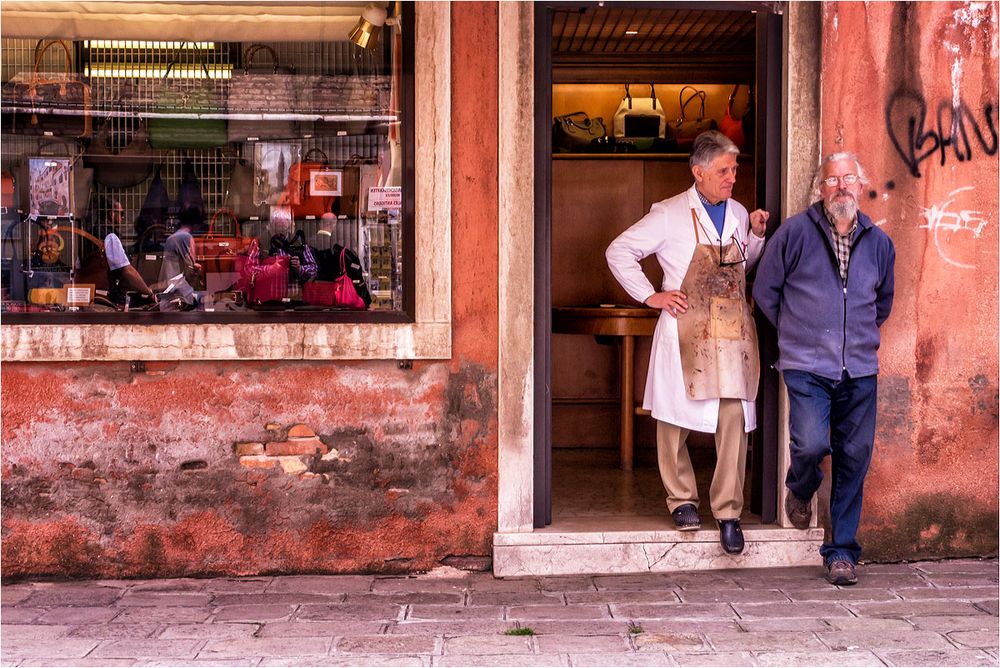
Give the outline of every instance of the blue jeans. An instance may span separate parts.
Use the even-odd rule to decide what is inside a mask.
[[[831,490],[830,513],[832,532],[829,542],[824,542],[819,551],[827,565],[836,560],[846,560],[856,564],[862,552],[856,538],[862,508],[863,486],[873,452],[877,402],[877,376],[850,378],[845,372],[840,380],[832,380],[799,370],[784,370],[783,375],[789,398],[791,463],[785,481],[786,486],[799,500],[810,501],[822,482],[821,462],[827,455],[831,456]]]

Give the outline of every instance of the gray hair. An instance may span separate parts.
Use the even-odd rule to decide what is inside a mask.
[[[822,199],[820,193],[820,187],[825,166],[833,162],[844,160],[853,161],[856,165],[859,178],[862,185],[868,185],[870,182],[862,165],[856,154],[848,152],[838,152],[829,155],[822,159],[815,172],[812,184],[811,202],[816,202]]]
[[[720,132],[710,130],[701,133],[695,138],[689,162],[690,167],[698,166],[707,169],[716,158],[723,154],[739,155],[739,150],[733,141]]]

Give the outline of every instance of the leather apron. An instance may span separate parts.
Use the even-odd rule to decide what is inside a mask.
[[[741,254],[735,237],[724,247],[700,242],[698,215],[691,209],[697,244],[680,289],[687,296],[688,309],[677,317],[679,346],[686,391],[691,400],[734,398],[752,401],[756,399],[759,377],[759,357],[755,324],[745,296],[746,282],[744,266],[745,254]],[[720,253],[727,264],[720,266]]]

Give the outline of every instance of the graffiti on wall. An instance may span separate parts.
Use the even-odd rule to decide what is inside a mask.
[[[974,265],[959,261],[954,256],[961,245],[972,239],[978,239],[987,224],[987,220],[982,216],[982,212],[953,206],[961,193],[975,191],[974,186],[964,186],[951,191],[944,200],[929,207],[921,207],[921,216],[927,221],[919,228],[929,230],[936,250],[940,258],[948,264],[964,269],[973,269]]]
[[[971,160],[975,156],[974,147],[981,150],[986,156],[995,156],[998,150],[998,138],[996,121],[997,105],[991,101],[983,105],[981,118],[959,97],[953,100],[942,100],[937,106],[933,117],[928,119],[928,104],[922,93],[906,88],[900,88],[892,94],[886,106],[885,116],[887,131],[894,147],[913,177],[921,178],[920,164],[937,155],[941,166],[945,165],[951,152],[959,162]]]

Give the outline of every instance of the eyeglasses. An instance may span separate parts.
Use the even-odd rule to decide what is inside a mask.
[[[859,176],[856,174],[847,174],[839,177],[832,176],[822,179],[820,182],[829,187],[836,187],[838,183],[842,183],[845,185],[853,185],[859,181]]]
[[[719,267],[725,267],[744,263],[746,260],[746,256],[743,244],[734,237],[727,246],[723,247],[721,238],[719,242]],[[735,247],[736,252],[732,251]]]

